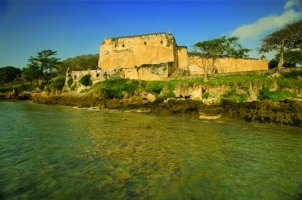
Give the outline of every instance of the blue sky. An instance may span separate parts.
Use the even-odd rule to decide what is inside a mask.
[[[121,1],[87,0],[0,0],[0,67],[9,65],[19,67],[25,67],[30,56],[35,56],[37,52],[46,49],[50,49],[58,51],[57,57],[64,59],[84,54],[97,54],[99,50],[99,45],[105,37],[110,37],[158,32],[171,32],[175,37],[178,45],[184,45],[190,48],[197,42],[210,39],[224,35],[231,36],[239,36],[243,45],[248,48],[256,49],[262,37],[286,24],[302,18],[301,5],[301,0],[216,0],[174,1],[170,0],[162,1],[157,0],[153,1]],[[255,50],[251,53],[251,57],[259,56]]]

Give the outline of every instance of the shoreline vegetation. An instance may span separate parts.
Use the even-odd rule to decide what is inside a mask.
[[[277,77],[272,77],[273,71],[254,72],[234,74],[227,74],[213,75],[209,76],[208,82],[204,82],[203,77],[186,77],[179,79],[169,79],[161,81],[148,81],[124,79],[110,79],[93,84],[86,84],[91,83],[88,76],[80,85],[70,87],[65,77],[57,77],[39,85],[31,83],[25,84],[13,84],[0,87],[0,100],[31,100],[35,103],[82,107],[96,107],[100,109],[116,109],[124,111],[146,112],[163,115],[183,115],[197,119],[203,120],[232,119],[237,119],[249,122],[272,123],[289,125],[302,127],[302,68],[286,69]]]

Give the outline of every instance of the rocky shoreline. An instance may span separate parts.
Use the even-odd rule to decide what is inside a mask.
[[[5,100],[31,100],[35,103],[56,105],[75,106],[80,108],[89,107],[96,107],[100,109],[116,109],[124,111],[147,112],[162,115],[183,115],[191,118],[203,120],[234,119],[243,120],[249,122],[272,123],[289,125],[302,127],[302,101],[294,100],[284,100],[277,102],[267,100],[247,102],[238,102],[227,99],[223,99],[218,103],[211,105],[207,105],[199,100],[188,100],[169,99],[162,101],[154,100],[156,101],[151,102],[146,99],[139,98],[121,99],[104,99],[101,94],[93,93],[83,94],[61,93],[56,94],[38,93],[30,93],[26,92],[16,96],[6,93],[0,93],[0,99]]]

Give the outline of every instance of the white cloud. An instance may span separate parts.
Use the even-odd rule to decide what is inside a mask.
[[[254,39],[261,35],[262,33],[279,28],[287,24],[295,21],[301,18],[302,18],[302,12],[296,11],[292,9],[291,9],[284,12],[280,15],[275,15],[263,17],[257,20],[255,23],[251,24],[243,25],[235,29],[232,33],[233,36],[237,36],[244,40],[245,39]],[[290,0],[286,3],[291,2]]]
[[[284,11],[280,15],[274,14],[267,16],[265,16],[250,24],[245,24],[237,28],[231,32],[231,35],[234,36],[240,37],[242,45],[246,47],[253,50],[248,54],[252,57],[259,57],[261,56],[257,50],[261,42],[261,40],[265,35],[283,27],[285,25],[291,23],[300,19],[302,19],[302,0],[287,0],[283,7]],[[267,58],[269,59],[273,58],[274,52],[269,53],[271,54],[266,54]]]
[[[240,37],[242,40],[251,39],[257,39],[262,34],[266,32],[272,31],[282,27],[287,24],[291,23],[302,18],[302,11],[301,13],[302,5],[302,0],[287,0],[287,1],[284,6],[284,12],[280,15],[272,15],[263,17],[259,19],[254,23],[250,24],[246,24],[239,27],[234,30],[231,35]]]
[[[286,8],[286,10],[291,8],[295,6],[300,7],[301,9],[302,5],[302,0],[288,0],[285,5],[284,8],[285,10]]]

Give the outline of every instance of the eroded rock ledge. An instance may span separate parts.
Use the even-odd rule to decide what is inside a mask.
[[[269,100],[263,101],[243,102],[239,103],[228,99],[222,99],[219,104],[209,105],[204,104],[202,101],[194,100],[179,100],[171,99],[163,101],[157,101],[151,102],[137,98],[129,99],[103,99],[102,95],[92,94],[88,94],[74,95],[70,94],[56,95],[50,95],[36,94],[32,96],[33,102],[37,103],[84,107],[97,107],[101,109],[116,109],[126,111],[137,111],[150,112],[155,114],[168,115],[184,115],[192,118],[204,120],[227,119],[241,119],[249,122],[251,121],[263,123],[273,123],[290,125],[295,126],[302,126],[302,102],[295,100],[285,100],[278,102],[274,102]]]

